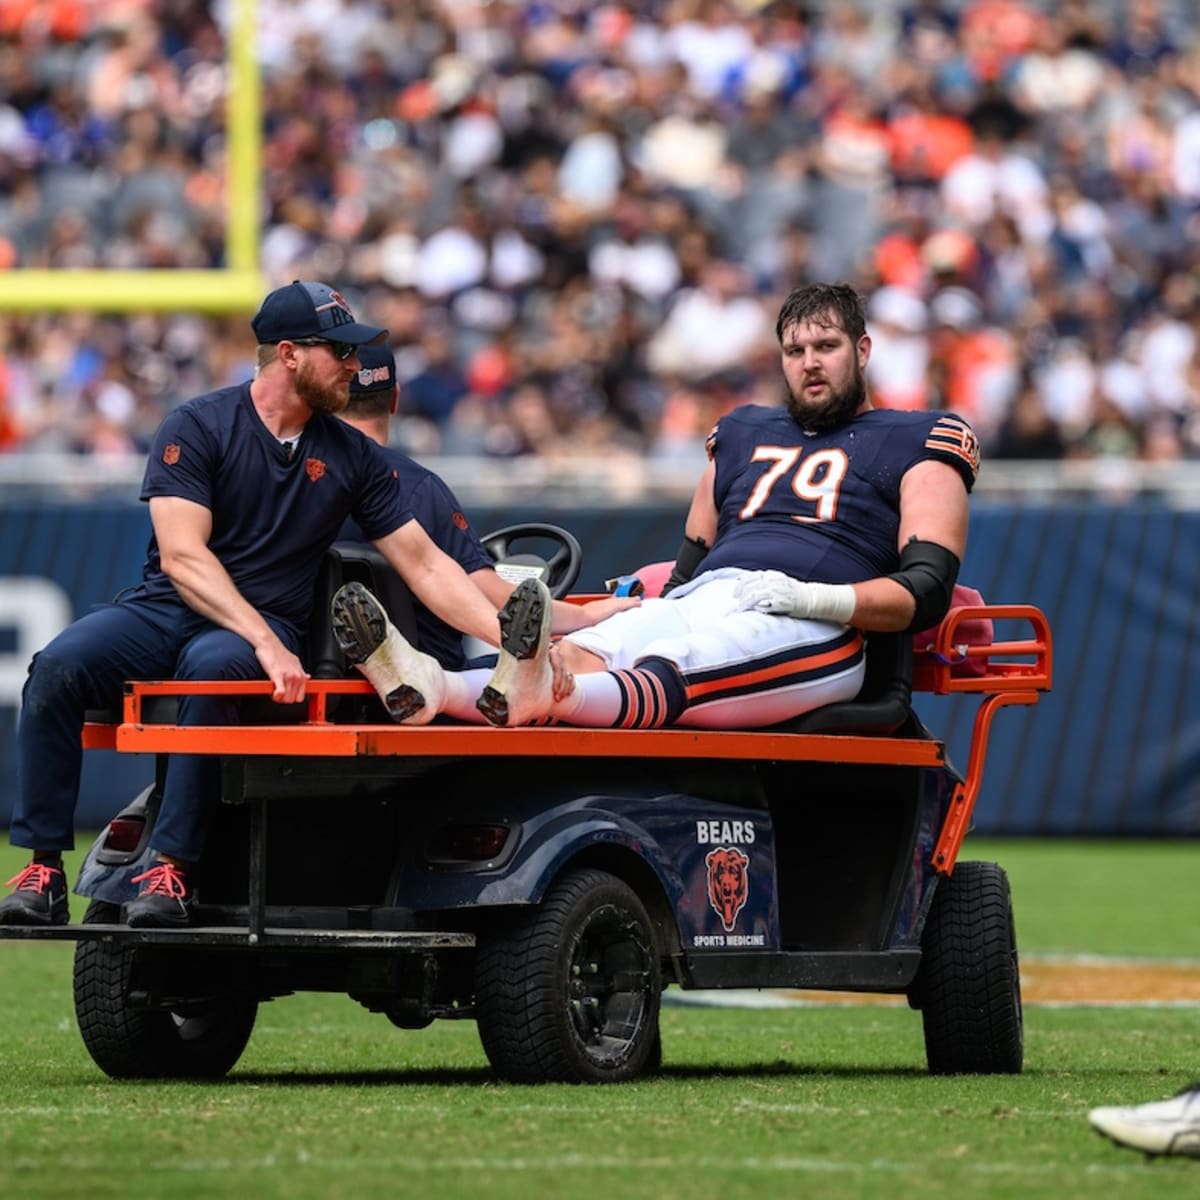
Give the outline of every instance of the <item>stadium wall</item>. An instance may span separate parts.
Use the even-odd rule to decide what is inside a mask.
[[[1034,709],[1007,708],[996,719],[975,827],[984,834],[1116,835],[1200,835],[1200,554],[1200,511],[1176,511],[1163,501],[1111,506],[1093,501],[999,503],[989,499],[976,503],[963,579],[993,602],[1034,602],[1048,614],[1055,634],[1055,690]],[[75,503],[10,502],[0,514],[0,820],[8,823],[15,785],[15,716],[28,657],[60,627],[138,579],[150,526],[144,507],[124,501]],[[472,508],[480,532],[525,520],[556,519],[577,533],[586,555],[580,590],[600,590],[604,578],[673,555],[680,535],[681,509],[676,505],[629,509]],[[153,764],[142,756],[87,754],[77,826],[95,829],[151,779]],[[920,697],[918,708],[929,726],[947,739],[952,759],[965,764],[975,706],[971,699]]]

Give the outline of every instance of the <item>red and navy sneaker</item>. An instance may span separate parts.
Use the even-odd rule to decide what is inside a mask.
[[[69,921],[66,875],[61,865],[53,865],[34,861],[15,877],[7,881],[6,885],[14,888],[13,892],[0,902],[0,924],[13,925],[66,925]]]
[[[125,906],[125,923],[132,927],[180,927],[190,924],[193,904],[193,889],[189,886],[186,873],[174,864],[160,860],[130,882],[142,884],[138,897]]]

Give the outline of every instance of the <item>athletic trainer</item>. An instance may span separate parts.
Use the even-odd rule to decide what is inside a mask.
[[[72,846],[85,710],[119,706],[125,679],[270,679],[275,702],[288,705],[304,698],[307,674],[299,657],[321,559],[349,515],[429,608],[458,629],[495,645],[499,639],[496,610],[455,562],[437,548],[412,516],[390,466],[374,442],[336,417],[347,404],[350,379],[360,367],[359,347],[384,338],[386,330],[358,322],[343,296],[322,282],[295,281],[268,294],[251,323],[258,342],[255,379],[193,399],[167,415],[152,442],[142,488],[153,529],[141,583],[112,604],[95,609],[71,625],[34,657],[24,690],[18,730],[18,790],[10,833],[13,844],[33,850],[32,860],[0,905],[0,923],[57,925],[68,921],[67,883],[60,856]],[[172,755],[153,841],[157,862],[139,878],[141,892],[125,913],[130,925],[187,924],[195,892],[189,869],[203,853],[208,807],[219,794],[219,761],[212,756]],[[236,703],[223,698],[188,696],[179,699],[181,725],[237,724]]]

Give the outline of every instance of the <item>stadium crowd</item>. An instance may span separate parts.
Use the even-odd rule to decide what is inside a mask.
[[[803,3],[722,0],[258,0],[264,113],[261,265],[271,286],[299,277],[333,282],[369,320],[389,327],[404,387],[394,440],[415,454],[679,457],[694,454],[715,417],[737,403],[778,399],[773,316],[789,287],[806,279],[846,279],[870,297],[871,383],[877,405],[951,408],[973,421],[989,458],[1200,459],[1200,37],[1180,0],[826,0]],[[219,268],[224,248],[224,100],[230,0],[0,0],[0,267]],[[165,412],[186,397],[249,375],[255,354],[244,316],[40,314],[0,317],[0,448],[137,456]]]

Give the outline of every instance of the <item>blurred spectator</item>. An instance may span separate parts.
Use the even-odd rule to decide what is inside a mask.
[[[1057,343],[1050,357],[1035,372],[1036,385],[1046,410],[1070,443],[1080,443],[1097,417],[1097,373],[1083,343],[1077,338],[1064,338]]]
[[[878,407],[910,410],[928,408],[930,345],[928,330],[929,314],[926,305],[918,294],[897,286],[886,286],[875,292],[868,307],[868,331],[872,339],[872,352],[866,369],[873,403]]]
[[[1099,395],[1095,400],[1088,425],[1078,443],[1077,450],[1083,457],[1129,459],[1138,457],[1140,446],[1138,430],[1119,407]]]
[[[984,452],[989,459],[1032,460],[1062,459],[1066,451],[1066,443],[1058,426],[1047,411],[1040,392],[1027,380],[1019,390],[1014,401],[994,435],[984,442]]]
[[[666,318],[647,346],[647,362],[654,373],[696,380],[744,365],[759,354],[772,336],[770,320],[762,305],[753,294],[747,273],[734,263],[714,259],[705,266],[697,286],[680,293]]]
[[[402,379],[400,411],[422,417],[440,430],[450,419],[457,404],[469,391],[466,374],[457,361],[454,353],[453,334],[448,318],[443,314],[429,314],[423,325],[418,348],[420,366],[412,375]]]
[[[974,422],[990,453],[1200,458],[1200,44],[1190,0],[828,0],[807,6],[746,0],[632,0],[596,5],[508,0],[258,0],[263,104],[261,267],[273,283],[308,275],[330,280],[389,327],[405,387],[395,434],[420,453],[698,455],[713,414],[746,398],[777,404],[771,315],[783,293],[806,278],[845,277],[871,299],[871,386],[880,405],[953,407]],[[13,0],[0,5],[0,268],[204,269],[224,266],[228,0],[152,1]],[[55,313],[0,317],[0,452],[58,448],[83,454],[137,456],[163,412],[184,397],[250,373],[254,355],[237,320],[180,314],[133,318]]]
[[[1020,368],[1016,347],[1008,331],[986,321],[980,301],[975,294],[962,286],[948,286],[937,291],[930,300],[931,332],[930,381],[934,400],[927,406],[951,409],[968,419],[983,440],[999,424],[1015,396]]]

